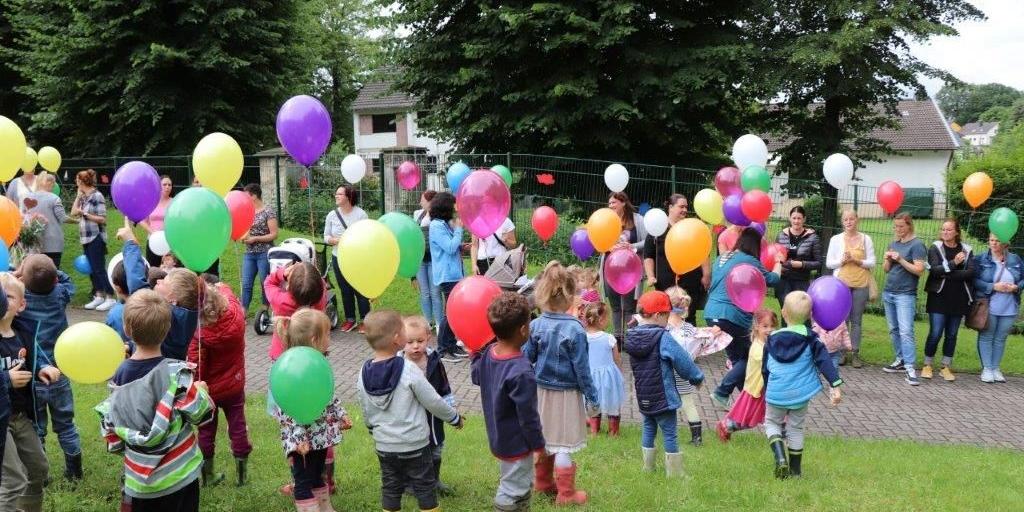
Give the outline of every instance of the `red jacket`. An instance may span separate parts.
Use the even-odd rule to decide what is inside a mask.
[[[205,381],[209,389],[209,393],[214,402],[235,396],[244,392],[245,380],[245,315],[239,300],[225,283],[219,283],[216,288],[228,302],[228,307],[213,325],[201,325],[189,344],[187,360],[198,364],[198,380]],[[200,358],[200,343],[202,352]]]
[[[300,307],[285,286],[286,282],[285,275],[286,267],[282,267],[269,275],[265,280],[263,289],[269,303],[272,314],[276,317],[289,317]],[[269,358],[274,362],[285,350],[284,344],[278,335],[275,327],[269,349]],[[318,303],[309,307],[322,311],[326,309],[328,293],[328,287],[325,281],[323,294]]]

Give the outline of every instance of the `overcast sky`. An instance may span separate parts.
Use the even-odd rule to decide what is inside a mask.
[[[960,80],[970,83],[1002,83],[1024,91],[1024,1],[1020,0],[974,0],[970,2],[984,12],[987,17],[984,21],[962,23],[957,26],[959,37],[934,38],[924,45],[916,44],[912,46],[913,53],[928,64],[950,72]],[[941,81],[929,79],[924,81],[930,95],[934,96],[943,85]]]

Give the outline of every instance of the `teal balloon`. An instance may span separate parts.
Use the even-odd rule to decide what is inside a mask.
[[[378,219],[383,224],[394,234],[399,246],[399,263],[397,274],[403,278],[415,278],[423,260],[426,247],[422,229],[414,219],[406,214],[398,212],[389,212]]]
[[[758,165],[747,166],[742,172],[741,177],[741,184],[743,191],[748,192],[752,190],[760,190],[767,193],[771,192],[771,178],[766,168]]]
[[[1019,220],[1017,214],[1008,208],[1004,207],[1000,207],[992,211],[989,218],[989,229],[991,233],[995,234],[998,239],[1004,243],[1010,243],[1019,228]]]
[[[202,187],[191,187],[179,193],[167,208],[164,228],[166,239],[174,255],[188,268],[198,273],[207,270],[220,256],[230,239],[231,229],[230,214],[224,199],[208,188]]]
[[[278,407],[287,415],[302,425],[309,425],[319,419],[327,405],[332,401],[334,394],[334,377],[330,365],[324,355],[316,349],[306,346],[289,348],[275,361],[270,371],[270,384],[271,394]]]
[[[469,175],[471,171],[468,165],[460,161],[450,166],[446,174],[446,179],[452,195],[456,194],[463,180]]]
[[[507,186],[512,187],[513,179],[511,171],[507,166],[499,164],[492,167],[491,170],[501,176]]]

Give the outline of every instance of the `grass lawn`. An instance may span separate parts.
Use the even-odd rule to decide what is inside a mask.
[[[654,474],[640,472],[639,427],[626,426],[620,439],[596,438],[576,459],[581,469],[578,485],[590,493],[593,501],[585,510],[930,510],[969,510],[984,502],[988,510],[1012,510],[1020,506],[1019,490],[1024,483],[1019,451],[957,446],[942,446],[900,441],[872,441],[817,437],[808,438],[803,480],[779,482],[772,479],[770,454],[761,433],[737,434],[729,445],[723,445],[710,433],[703,448],[683,447],[687,478],[675,481],[665,480],[661,456]],[[59,477],[64,466],[54,435],[48,436],[50,460],[56,482],[47,489],[45,511],[105,511],[117,509],[122,469],[120,456],[106,453],[92,407],[107,395],[103,386],[75,386],[77,423],[82,435],[86,479],[74,490]],[[266,413],[262,397],[250,397],[246,407],[251,439],[255,447],[250,459],[251,484],[240,489],[228,484],[202,490],[202,511],[267,511],[294,510],[290,501],[276,491],[289,477],[274,422]],[[463,432],[449,431],[442,478],[455,487],[457,495],[440,501],[445,510],[489,510],[498,477],[496,460],[489,454],[482,418],[471,415]],[[357,407],[348,409],[356,425],[337,449],[339,494],[332,499],[336,510],[379,510],[379,472],[372,442]],[[234,466],[222,420],[218,441],[217,467],[228,475],[229,483],[234,476]],[[554,510],[549,497],[536,497],[533,510]],[[414,499],[406,497],[403,510],[417,510]]]

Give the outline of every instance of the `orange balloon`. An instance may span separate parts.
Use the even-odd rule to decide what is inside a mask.
[[[19,235],[22,224],[22,217],[18,208],[12,201],[5,197],[0,196],[0,236],[8,247],[12,246],[17,239]]]
[[[993,190],[993,182],[989,175],[983,172],[974,172],[964,181],[962,189],[966,200],[972,208],[976,208],[989,199]]]
[[[591,243],[598,252],[608,252],[619,240],[622,230],[622,222],[619,216],[611,209],[606,207],[597,210],[590,217],[586,226],[588,237]]]
[[[709,256],[712,245],[712,239],[711,232],[706,224],[695,218],[688,218],[678,222],[667,232],[665,244],[665,253],[671,268],[675,274],[680,275],[698,268]]]

